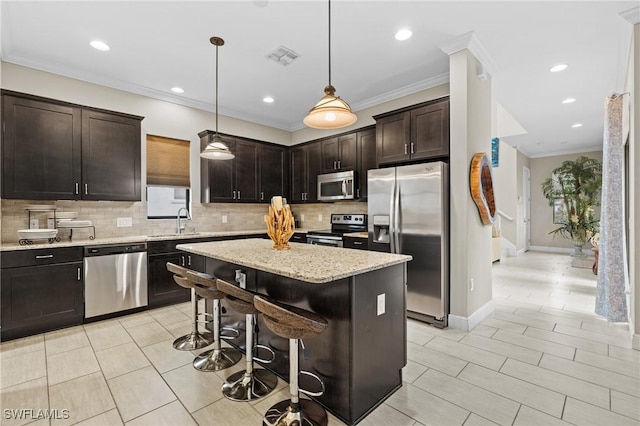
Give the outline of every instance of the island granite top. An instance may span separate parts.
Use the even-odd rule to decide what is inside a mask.
[[[237,240],[181,244],[175,247],[180,250],[271,273],[311,283],[324,283],[403,263],[412,260],[411,256],[360,250],[329,247],[300,243],[290,243],[290,250],[277,251],[273,249],[273,241],[265,239],[244,239]]]

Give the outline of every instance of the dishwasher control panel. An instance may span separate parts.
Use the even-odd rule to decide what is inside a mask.
[[[135,243],[137,244],[117,245],[113,245],[91,246],[85,247],[84,253],[85,257],[110,255],[128,253],[142,252],[147,250],[147,246],[146,243]]]

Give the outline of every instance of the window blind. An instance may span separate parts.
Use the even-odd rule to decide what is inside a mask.
[[[152,135],[147,135],[147,185],[158,185],[182,187],[190,187],[190,169],[189,152],[190,142],[188,141]]]

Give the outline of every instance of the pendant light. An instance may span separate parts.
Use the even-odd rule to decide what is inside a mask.
[[[210,38],[210,42],[216,47],[216,70],[215,93],[215,132],[210,143],[207,146],[200,155],[202,158],[214,160],[226,160],[233,159],[234,155],[222,141],[218,133],[218,48],[224,44],[224,39],[215,36]]]
[[[328,0],[329,29],[328,33],[329,49],[328,61],[329,67],[329,83],[324,89],[325,94],[321,99],[309,112],[302,122],[309,127],[321,129],[335,129],[348,126],[356,122],[357,116],[353,114],[349,105],[338,96],[335,96],[335,89],[331,84],[331,0]]]

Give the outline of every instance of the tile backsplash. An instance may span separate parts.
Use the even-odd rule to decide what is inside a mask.
[[[55,204],[58,211],[71,211],[78,212],[78,219],[91,220],[96,229],[96,238],[167,234],[176,232],[176,219],[146,219],[146,202],[84,201],[50,201],[6,200],[2,199],[1,204],[1,243],[15,243],[18,239],[17,230],[29,228],[28,215],[25,206],[29,204]],[[194,228],[195,232],[216,231],[236,231],[260,229],[264,227],[264,216],[267,212],[267,204],[247,204],[217,203],[207,204],[193,203],[191,212],[192,218],[186,225],[188,230]],[[338,202],[334,203],[300,204],[291,206],[299,228],[317,229],[330,228],[330,213],[367,213],[367,204],[358,202]],[[30,218],[37,219],[40,228],[46,228],[48,212],[33,212]],[[87,239],[90,233],[88,229],[75,229],[74,239]],[[131,227],[117,227],[118,218],[131,218]],[[59,236],[65,239],[69,234],[69,230],[59,229]],[[222,222],[226,215],[226,223]]]

